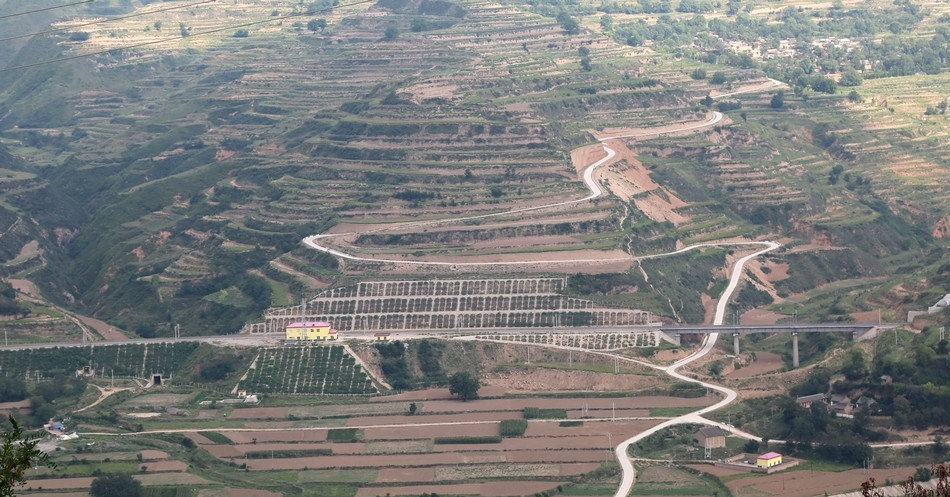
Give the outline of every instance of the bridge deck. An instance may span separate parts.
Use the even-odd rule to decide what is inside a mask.
[[[876,327],[885,325],[877,323],[794,323],[792,324],[758,325],[722,325],[718,326],[710,325],[662,326],[659,329],[667,333],[692,334],[727,333],[738,333],[742,334],[755,333],[805,333],[822,332],[826,333],[833,332],[863,332]]]

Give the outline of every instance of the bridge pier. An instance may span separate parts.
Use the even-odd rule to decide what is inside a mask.
[[[681,335],[680,333],[676,333],[674,339],[675,337],[675,344],[678,345],[682,345],[681,339]]]
[[[798,337],[799,333],[795,330],[792,334],[792,368],[798,368],[800,363],[799,358],[799,348]]]
[[[733,332],[733,336],[734,354],[737,358],[738,357],[740,353],[739,342],[740,333],[738,332]]]

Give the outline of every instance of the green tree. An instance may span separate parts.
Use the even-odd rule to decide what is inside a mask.
[[[429,29],[428,24],[425,18],[416,18],[411,21],[410,28],[412,32],[420,32],[425,31]]]
[[[451,394],[457,396],[464,401],[470,400],[478,398],[478,391],[481,386],[479,380],[475,376],[468,372],[458,372],[451,376],[449,381]]]
[[[11,428],[2,434],[3,443],[0,455],[0,471],[2,471],[2,479],[0,479],[0,497],[14,497],[14,488],[25,483],[26,471],[34,467],[43,466],[55,468],[54,464],[46,453],[37,448],[39,437],[36,433],[25,434],[14,417],[10,416],[9,421]]]
[[[327,20],[320,18],[322,19],[311,19],[307,24],[307,29],[312,32],[323,31],[327,26]]]
[[[388,41],[392,41],[396,40],[399,36],[400,32],[399,28],[395,25],[390,25],[385,29],[384,36],[384,40]]]
[[[862,78],[860,74],[853,69],[848,69],[843,72],[838,82],[839,86],[850,87],[860,86],[862,82]]]
[[[784,104],[784,91],[780,91],[773,95],[770,102],[770,107],[776,109],[783,108]]]
[[[93,497],[144,497],[144,491],[141,483],[134,479],[131,475],[122,473],[117,473],[113,474],[104,474],[93,480],[90,489],[90,495]]]

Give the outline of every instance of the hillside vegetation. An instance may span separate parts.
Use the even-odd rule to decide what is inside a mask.
[[[208,3],[161,11],[157,3],[134,2],[64,11],[56,32],[25,38],[0,75],[0,254],[4,277],[32,280],[52,302],[144,337],[171,335],[177,322],[186,334],[234,333],[272,306],[288,305],[322,287],[393,270],[385,264],[342,262],[300,245],[302,237],[326,231],[364,233],[346,240],[355,253],[427,260],[476,260],[487,255],[522,260],[536,253],[658,253],[691,243],[740,238],[782,238],[788,250],[768,258],[767,267],[788,266],[788,278],[758,276],[754,289],[780,299],[803,293],[802,304],[819,297],[805,293],[831,281],[877,278],[865,291],[835,297],[854,311],[885,305],[896,320],[904,309],[930,305],[915,295],[943,291],[928,282],[947,261],[950,199],[942,180],[946,175],[948,121],[939,98],[947,84],[945,4],[890,3],[856,33],[840,30],[877,3],[844,6],[802,2],[780,8],[741,2],[667,2],[543,4],[389,0],[352,6],[278,1],[238,3]],[[591,131],[699,122],[715,108],[728,114],[724,123],[701,133],[616,142],[627,149],[607,183],[614,196],[577,206],[417,229],[395,223],[474,216],[587,195],[570,160],[570,150],[593,141]],[[703,273],[682,275],[683,265],[659,259],[625,271],[615,287],[642,289],[625,301],[673,320],[702,321],[702,294],[714,293],[724,259],[719,251],[684,257]],[[863,45],[851,51],[820,44],[803,56],[772,60],[750,56],[726,34],[775,42],[795,36],[804,43],[847,34]],[[10,36],[35,32],[47,19],[33,17]],[[132,17],[90,24],[93,16],[120,13]],[[659,185],[651,190],[642,185],[633,170]],[[788,86],[771,88],[765,76],[781,78]],[[712,99],[746,87],[761,90]],[[673,207],[657,213],[657,198]],[[691,43],[695,32],[713,33]],[[768,300],[747,292],[756,305]]]

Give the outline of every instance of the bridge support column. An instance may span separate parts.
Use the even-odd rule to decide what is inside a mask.
[[[798,368],[800,363],[799,356],[799,348],[798,337],[799,333],[797,331],[792,333],[792,368]]]
[[[739,342],[740,333],[738,332],[734,332],[733,335],[734,355],[738,357],[740,353]]]
[[[681,335],[680,333],[676,333],[675,336],[675,341],[676,345],[680,345],[682,344],[681,339]]]

